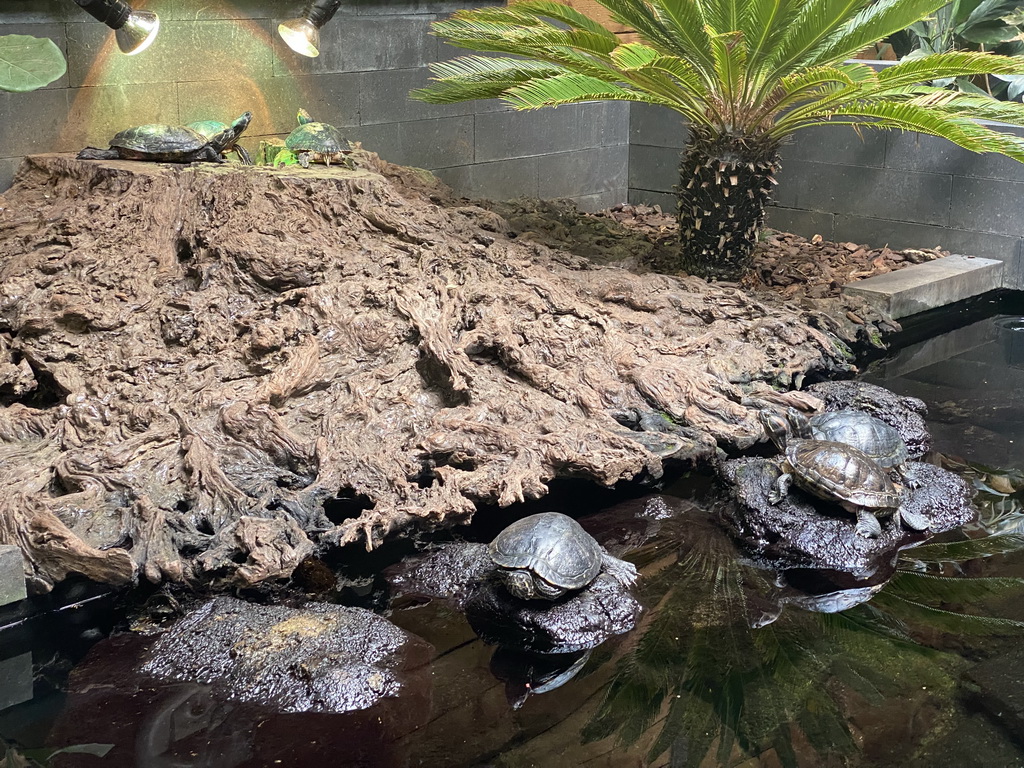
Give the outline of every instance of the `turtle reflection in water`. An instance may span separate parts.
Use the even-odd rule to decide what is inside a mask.
[[[883,468],[863,452],[851,446],[836,442],[790,437],[788,420],[766,409],[758,414],[765,431],[782,453],[780,465],[783,472],[769,496],[770,504],[778,504],[786,495],[792,482],[819,498],[837,503],[857,516],[856,533],[867,538],[881,536],[880,515],[892,515],[896,524],[902,523],[915,530],[926,530],[929,522],[922,516],[901,511],[899,493]]]
[[[253,114],[246,112],[221,132],[210,138],[186,126],[161,124],[150,124],[132,127],[116,134],[110,141],[110,148],[105,150],[89,147],[79,151],[78,159],[105,160],[119,159],[185,163],[200,161],[226,163],[222,153],[226,148],[234,146],[241,134],[249,124]]]
[[[524,600],[537,599],[555,600],[569,592],[580,590],[592,583],[601,570],[604,559],[604,552],[598,543],[573,519],[560,513],[548,512],[522,518],[504,529],[489,545],[489,553],[500,579],[511,594]]]

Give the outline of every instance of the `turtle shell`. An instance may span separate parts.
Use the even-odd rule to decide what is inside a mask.
[[[110,142],[110,147],[141,155],[183,155],[199,150],[208,143],[208,139],[198,132],[188,127],[163,124],[147,124],[126,129],[116,134]]]
[[[831,441],[794,439],[789,441],[785,450],[785,459],[799,486],[824,499],[833,500],[853,506],[880,510],[897,508],[900,501],[894,485],[885,470],[863,452],[851,446]]]
[[[319,122],[310,122],[300,125],[291,132],[285,141],[286,147],[294,152],[308,151],[325,155],[334,155],[350,151],[349,147],[339,130],[330,124]]]
[[[560,513],[548,512],[525,517],[508,526],[490,543],[489,550],[491,559],[499,568],[529,570],[545,581],[566,590],[582,589],[593,581],[601,570],[603,553],[599,544],[573,519]]]
[[[186,127],[197,132],[209,140],[221,133],[229,127],[223,122],[212,120],[190,122]]]
[[[886,468],[900,465],[908,460],[907,448],[900,434],[896,429],[877,418],[861,411],[849,409],[820,414],[811,418],[809,422],[812,437],[819,440],[842,443],[858,449],[880,465]]]

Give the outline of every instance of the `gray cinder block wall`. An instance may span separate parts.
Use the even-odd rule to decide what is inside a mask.
[[[333,20],[322,29],[322,55],[314,60],[292,53],[276,34],[279,21],[300,14],[305,0],[135,0],[133,6],[158,12],[162,28],[151,48],[134,57],[119,54],[108,29],[69,0],[0,0],[0,34],[27,34],[54,39],[68,57],[68,74],[44,89],[24,94],[0,93],[0,190],[7,189],[22,157],[31,153],[76,151],[86,145],[104,146],[112,134],[129,125],[154,122],[184,123],[199,119],[230,119],[249,109],[255,114],[244,144],[254,149],[260,137],[284,136],[293,128],[299,106],[391,161],[430,169],[465,196],[502,198],[519,196],[570,197],[587,209],[599,209],[625,200],[627,194],[628,104],[591,103],[527,112],[512,112],[496,101],[437,106],[408,100],[408,90],[427,84],[427,63],[465,53],[428,34],[429,23],[461,8],[496,3],[501,0],[346,0]]]
[[[920,134],[889,131],[861,131],[860,135],[848,126],[822,126],[798,132],[782,150],[782,168],[768,217],[769,226],[809,237],[820,233],[825,239],[903,248],[940,246],[953,252],[1008,261],[1004,273],[1005,287],[1024,289],[1024,164],[996,154],[974,154],[942,139]],[[630,124],[629,201],[663,205],[664,210],[675,211],[674,185],[678,182],[678,159],[687,134],[680,118],[670,110],[632,104]],[[1003,127],[1020,135],[1024,135],[1022,129]]]

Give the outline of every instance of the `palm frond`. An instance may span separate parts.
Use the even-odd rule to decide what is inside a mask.
[[[519,0],[513,5],[507,7],[511,10],[540,17],[550,18],[572,27],[587,31],[595,35],[605,37],[617,43],[617,37],[603,25],[575,9],[561,3],[544,0]],[[485,10],[481,8],[473,11],[480,11]]]
[[[987,597],[1009,593],[1024,594],[1024,579],[1008,577],[983,577],[971,578],[961,577],[953,578],[913,572],[902,571],[896,573],[887,588],[901,597],[918,601],[941,602],[959,602],[970,603]]]
[[[544,79],[534,79],[509,89],[503,94],[506,101],[515,108],[522,110],[561,105],[599,99],[630,101],[661,105],[675,110],[678,106],[673,102],[650,93],[640,92],[615,85],[604,80],[577,74],[566,74]]]
[[[1017,634],[1024,631],[1024,622],[1008,619],[959,613],[936,608],[913,601],[904,599],[883,591],[874,598],[875,606],[908,622],[955,634],[987,635],[1010,634]]]
[[[991,54],[967,51],[956,51],[947,53],[935,54],[905,60],[891,67],[883,68],[878,74],[878,83],[889,86],[898,86],[920,84],[928,81],[953,77],[987,74],[1024,74],[1024,60]]]
[[[710,41],[705,31],[707,22],[702,3],[695,0],[648,0],[642,3],[635,0],[596,0],[609,11],[613,19],[635,29],[644,40],[660,52],[686,59],[709,83],[713,81],[714,64]]]
[[[1012,553],[1024,550],[1024,535],[998,535],[961,541],[924,544],[901,553],[901,560],[929,564],[939,564],[955,562],[963,563],[975,559]]]

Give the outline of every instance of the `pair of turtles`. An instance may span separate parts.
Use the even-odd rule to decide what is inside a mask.
[[[88,147],[79,152],[78,158],[101,160],[121,159],[185,163],[203,161],[223,163],[225,153],[235,151],[245,164],[251,164],[248,153],[236,142],[252,120],[252,113],[246,112],[229,125],[213,121],[198,121],[186,125],[150,124],[132,127],[119,132],[110,141],[108,150]],[[278,156],[278,162],[295,162],[307,168],[311,162],[327,164],[341,163],[351,151],[351,146],[334,126],[316,121],[304,110],[298,112],[298,127],[285,139],[287,157]]]
[[[792,483],[822,499],[836,502],[857,517],[856,534],[874,539],[882,534],[878,516],[892,515],[895,524],[902,523],[914,530],[926,530],[930,524],[924,516],[901,508],[900,494],[888,470],[899,471],[902,484],[912,485],[901,478],[908,458],[905,444],[897,431],[878,419],[860,411],[846,410],[822,414],[808,420],[790,408],[786,417],[769,410],[760,411],[759,418],[766,432],[782,453],[780,464],[782,472],[769,496],[769,502],[776,505],[786,496]]]

